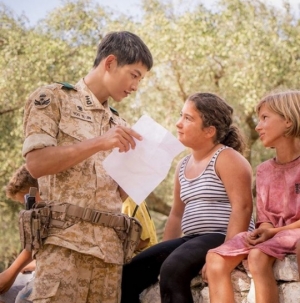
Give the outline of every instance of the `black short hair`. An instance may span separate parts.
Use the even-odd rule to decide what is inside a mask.
[[[106,35],[101,41],[98,46],[97,54],[96,58],[94,62],[94,67],[97,67],[102,60],[111,54],[116,56],[117,60],[119,66],[123,66],[127,64],[132,64],[140,62],[147,67],[148,71],[152,68],[153,64],[153,59],[150,51],[144,42],[136,35],[130,32],[126,31],[120,31],[118,32],[111,32]]]

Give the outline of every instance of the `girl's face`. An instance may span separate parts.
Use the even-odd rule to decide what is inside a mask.
[[[258,132],[260,139],[265,147],[271,147],[276,148],[280,143],[285,136],[287,129],[291,126],[291,122],[286,120],[281,116],[273,111],[264,103],[260,108],[258,117],[259,121],[255,129]]]
[[[180,114],[180,117],[176,124],[178,136],[179,141],[188,147],[194,148],[198,147],[206,140],[205,136],[206,132],[206,128],[203,129],[203,122],[197,109],[192,101],[187,100],[184,105]]]

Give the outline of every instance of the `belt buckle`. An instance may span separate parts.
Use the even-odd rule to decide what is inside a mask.
[[[83,213],[82,216],[82,220],[85,221],[91,221],[93,217],[93,210],[89,208],[85,208]]]
[[[99,211],[93,211],[91,218],[91,223],[95,223],[94,224],[99,222],[101,217],[101,212]]]

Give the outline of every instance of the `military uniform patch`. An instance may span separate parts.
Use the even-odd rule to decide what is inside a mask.
[[[82,120],[90,122],[94,122],[93,118],[91,118],[93,117],[89,115],[78,111],[72,111],[71,116]]]
[[[45,93],[41,93],[43,94],[40,94],[38,101],[37,99],[34,100],[34,104],[36,108],[41,109],[42,109],[46,107],[51,103],[51,99],[49,95],[48,97]]]
[[[88,95],[85,96],[86,102],[85,101],[86,105],[87,106],[93,106],[94,104],[94,103],[90,96]]]

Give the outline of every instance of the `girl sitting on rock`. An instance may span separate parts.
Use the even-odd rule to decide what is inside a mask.
[[[287,91],[285,92],[269,94],[260,101],[256,109],[259,118],[256,130],[259,134],[260,139],[265,147],[274,148],[276,153],[275,158],[267,160],[258,166],[256,180],[257,202],[257,216],[256,229],[251,232],[241,232],[220,246],[209,251],[206,260],[206,271],[209,287],[210,303],[230,303],[234,302],[233,288],[231,282],[231,272],[243,259],[248,258],[248,265],[254,282],[256,303],[279,303],[279,297],[278,290],[272,267],[276,259],[282,260],[286,254],[296,253],[296,245],[300,237],[300,91]],[[300,253],[297,261],[300,262]],[[300,249],[298,244],[298,253]]]

